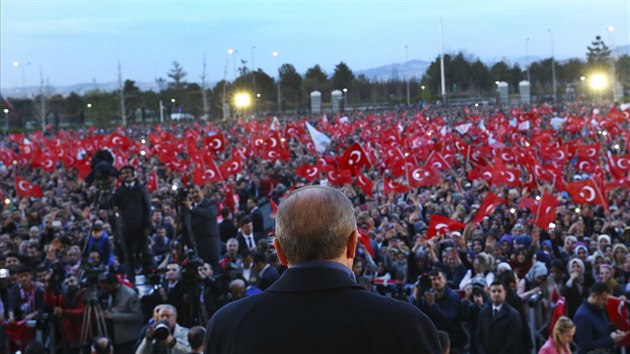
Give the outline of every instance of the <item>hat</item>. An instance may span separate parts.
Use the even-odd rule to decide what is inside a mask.
[[[518,246],[523,246],[528,247],[530,246],[532,242],[532,238],[528,235],[523,235],[515,238],[514,240]]]
[[[472,286],[478,286],[487,287],[487,283],[484,277],[475,277],[471,282]]]
[[[532,281],[537,277],[541,276],[545,276],[549,273],[548,272],[546,265],[542,262],[540,262],[536,261],[532,266],[526,275],[527,280]]]
[[[512,236],[508,234],[504,234],[500,239],[500,243],[507,242],[511,245],[513,241]]]
[[[602,234],[598,236],[597,241],[600,242],[601,242],[602,239],[606,239],[610,245],[611,241],[611,240],[610,236],[609,236],[605,234]]]

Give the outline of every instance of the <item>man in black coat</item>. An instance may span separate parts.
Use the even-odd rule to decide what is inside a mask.
[[[502,283],[498,281],[494,281],[490,287],[491,303],[485,305],[480,311],[476,328],[476,344],[477,354],[516,354],[521,346],[521,329],[524,324],[522,323],[518,312],[506,303],[506,292]]]
[[[113,198],[114,203],[118,208],[121,220],[121,225],[122,241],[124,249],[129,274],[133,275],[136,269],[136,262],[138,258],[141,260],[143,271],[146,275],[150,271],[152,263],[152,257],[148,245],[148,239],[151,229],[150,198],[148,193],[144,187],[137,179],[135,175],[135,168],[129,164],[120,168],[120,175],[123,182],[115,192]]]
[[[218,206],[215,198],[206,199],[200,186],[194,186],[190,192],[190,198],[183,202],[183,207],[187,208],[190,215],[190,219],[192,231],[196,244],[198,254],[204,261],[209,263],[214,269],[218,269],[218,260],[220,255],[221,249],[219,230],[217,222]],[[187,236],[183,241],[190,246]]]
[[[240,220],[240,230],[236,238],[239,244],[239,251],[247,249],[253,252],[256,251],[258,241],[263,238],[262,234],[254,232],[253,224],[251,219],[247,215]]]
[[[409,353],[432,354],[442,353],[436,329],[426,315],[410,304],[369,292],[358,286],[351,270],[352,263],[355,256],[358,233],[352,204],[344,194],[337,190],[321,186],[309,186],[296,190],[284,199],[278,208],[275,247],[280,263],[289,267],[280,278],[263,293],[232,302],[218,311],[209,321],[205,353]]]

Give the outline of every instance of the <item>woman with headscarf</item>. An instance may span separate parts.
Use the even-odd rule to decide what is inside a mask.
[[[473,264],[472,269],[468,269],[468,270],[459,284],[459,289],[464,289],[471,284],[473,279],[478,278],[484,278],[486,284],[490,284],[494,281],[495,277],[494,273],[492,271],[494,267],[494,262],[493,257],[489,255],[484,252],[481,252],[474,257],[472,264]]]
[[[569,278],[565,284],[566,286],[560,294],[566,298],[566,314],[572,319],[577,309],[586,297],[587,299],[590,286],[595,282],[592,274],[586,272],[584,264],[579,258],[572,258],[568,264]]]

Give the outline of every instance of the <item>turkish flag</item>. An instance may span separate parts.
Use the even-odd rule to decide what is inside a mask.
[[[519,201],[518,208],[521,208],[519,209],[527,208],[532,214],[536,214],[538,210],[539,201],[536,200],[532,198],[523,198]]]
[[[274,161],[288,161],[291,159],[291,155],[290,151],[281,149],[267,149],[263,152],[262,159],[264,160],[276,162]]]
[[[194,184],[201,186],[209,182],[219,182],[224,180],[221,174],[213,160],[210,164],[206,164],[204,168],[200,168],[200,166],[196,166],[193,172],[193,176],[192,180]]]
[[[451,169],[451,165],[441,153],[436,151],[432,151],[429,156],[427,160],[426,165],[431,167],[438,171],[450,170]]]
[[[364,166],[371,167],[371,163],[368,156],[362,146],[358,143],[354,143],[345,151],[340,160],[339,166],[341,169],[345,169],[349,170],[354,168],[359,169]]]
[[[204,145],[208,147],[211,151],[218,152],[225,150],[225,139],[222,133],[218,131],[212,131],[208,132],[204,138]]]
[[[408,182],[410,187],[415,187],[432,186],[440,183],[441,179],[439,173],[433,167],[427,166],[422,167],[416,166],[411,167],[407,166],[407,174]]]
[[[231,175],[235,175],[242,170],[242,165],[241,161],[237,158],[232,158],[228,160],[219,165],[219,170],[224,178],[226,178]]]
[[[326,175],[328,182],[332,185],[342,186],[346,184],[352,184],[352,173],[347,170],[338,170],[334,168],[330,168],[326,170]]]
[[[627,175],[630,170],[630,155],[621,156],[613,155],[608,151],[608,164],[610,172],[615,178],[621,178]]]
[[[356,177],[356,182],[366,195],[371,196],[372,196],[373,192],[373,182],[368,178],[366,176],[359,172],[357,172]]]
[[[464,228],[465,224],[461,222],[457,221],[441,215],[433,214],[430,218],[427,233],[427,240],[435,236],[442,235],[456,230],[460,230]]]
[[[554,196],[547,192],[545,192],[542,197],[539,204],[538,209],[536,216],[535,225],[538,226],[547,232],[549,229],[549,224],[556,220],[556,208],[558,201]]]
[[[485,197],[474,218],[472,221],[474,223],[480,223],[484,217],[492,214],[497,206],[505,201],[505,199],[499,197],[492,192],[488,192]]]
[[[131,143],[128,137],[125,136],[115,131],[113,132],[112,132],[108,138],[107,142],[107,146],[111,148],[117,147],[125,149],[128,148]]]
[[[43,153],[38,155],[33,161],[33,167],[38,167],[45,171],[49,173],[52,173],[55,169],[55,167],[57,163],[57,158],[53,154],[46,152],[48,153]]]
[[[630,176],[627,176],[620,179],[617,179],[606,184],[607,189],[622,188],[630,188]]]
[[[147,179],[147,191],[149,192],[153,192],[157,190],[158,186],[158,180],[156,171],[152,171],[154,172],[150,173]]]
[[[315,179],[319,177],[321,170],[319,166],[315,165],[310,165],[304,164],[306,165],[302,165],[295,169],[295,174],[305,179],[309,182],[311,182]]]
[[[609,296],[607,305],[606,306],[606,310],[609,320],[614,326],[616,328],[623,331],[630,331],[630,325],[627,306],[626,308],[624,300],[618,297]],[[623,347],[630,345],[630,336],[626,336],[618,345]]]
[[[288,147],[286,141],[286,139],[280,137],[279,132],[275,131],[263,142],[263,146],[267,149],[274,150],[283,149],[287,149]]]
[[[383,182],[383,190],[385,195],[388,195],[392,193],[404,193],[408,191],[409,187],[389,179],[386,177],[384,177]]]
[[[357,230],[359,234],[358,241],[362,244],[363,244],[366,251],[374,258],[375,254],[371,244],[370,239],[366,232],[360,229],[357,229]]]
[[[16,196],[21,197],[36,197],[40,198],[43,197],[43,193],[42,189],[38,186],[34,185],[27,180],[21,177],[16,174],[15,178],[15,182]]]
[[[606,198],[603,194],[600,187],[597,185],[593,179],[588,179],[588,180],[576,182],[568,183],[567,185],[567,189],[572,198],[575,203],[580,204],[592,204],[599,205],[603,206],[607,211],[608,207],[608,202]]]
[[[579,157],[582,157],[586,159],[596,160],[599,156],[600,153],[601,143],[597,143],[593,144],[580,146],[577,147],[576,152]]]

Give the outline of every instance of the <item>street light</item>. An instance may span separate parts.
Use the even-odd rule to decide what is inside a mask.
[[[530,40],[528,36],[526,39],[526,51],[527,69],[527,80],[530,84],[531,86],[530,72],[529,57],[528,53],[529,41]]]
[[[278,110],[281,114],[282,111],[281,106],[281,85],[280,80],[281,78],[280,73],[279,56],[279,52],[277,51],[272,51],[272,56],[276,58],[277,64],[278,77],[277,86],[277,100]]]
[[[600,91],[604,89],[607,85],[607,77],[603,74],[593,74],[590,79],[590,84],[591,88],[597,91]]]
[[[5,136],[8,132],[9,114],[9,109],[5,108],[3,111],[5,116],[4,132]]]
[[[238,51],[231,48],[228,48],[228,52],[227,50],[228,55],[232,56],[233,62],[234,79],[235,81],[237,77],[236,70],[236,65],[235,63],[236,59],[235,57],[238,52]]]
[[[343,88],[344,98],[344,110],[347,106],[347,94],[348,90],[347,88]]]
[[[553,33],[550,28],[546,30],[550,33],[551,45],[551,51],[552,71],[552,82],[553,94],[553,98],[554,104],[556,101],[556,82],[555,67],[554,48],[554,44]]]
[[[615,97],[616,75],[614,45],[614,26],[610,25],[609,25],[607,29],[609,34],[609,41],[611,50],[610,61],[610,73],[611,71],[610,77],[611,81],[612,93],[613,100],[618,99]]]
[[[89,102],[86,106],[87,108],[91,108],[92,106],[91,102],[90,104]]]
[[[406,88],[406,97],[407,107],[411,106],[410,105],[410,91],[409,84],[410,86],[409,79],[407,72],[405,70]],[[406,58],[405,65],[407,65],[408,61],[408,47],[409,46],[405,45],[405,50]]]
[[[17,60],[14,60],[12,63],[13,66],[21,69],[22,89],[23,92],[25,96],[27,96],[26,92],[25,83],[25,71],[26,67],[31,65],[31,63],[29,62],[25,63],[25,64]]]

